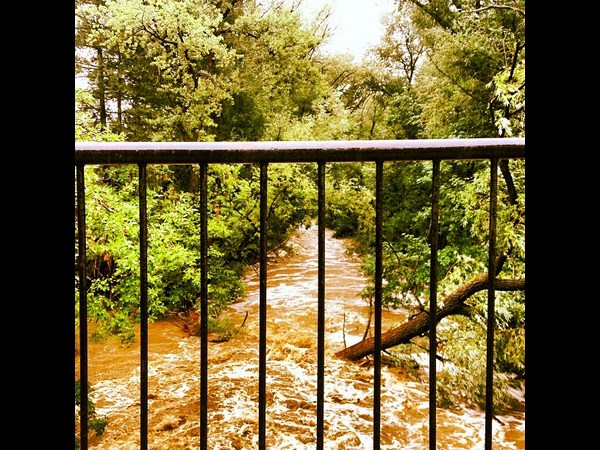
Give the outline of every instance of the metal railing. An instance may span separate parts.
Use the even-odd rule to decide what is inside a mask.
[[[429,448],[436,449],[436,351],[437,273],[439,214],[440,164],[441,160],[490,160],[490,228],[488,257],[488,326],[486,360],[486,390],[485,449],[492,449],[493,373],[495,286],[497,182],[498,161],[502,159],[525,159],[525,138],[473,139],[343,141],[237,142],[137,142],[115,143],[77,142],[75,146],[76,184],[79,258],[80,346],[80,445],[83,450],[88,448],[88,386],[87,322],[84,166],[89,165],[111,165],[136,164],[139,168],[140,268],[140,305],[141,313],[140,338],[140,449],[148,449],[148,321],[146,173],[148,164],[198,164],[200,169],[200,277],[200,450],[208,450],[208,373],[208,300],[207,169],[209,164],[230,163],[256,163],[260,165],[259,363],[258,448],[266,449],[266,432],[267,236],[267,173],[269,163],[318,163],[318,282],[317,437],[316,449],[322,449],[324,442],[325,282],[325,164],[335,162],[376,162],[374,328],[373,449],[380,449],[380,418],[382,286],[383,169],[385,161],[433,161],[430,293]]]

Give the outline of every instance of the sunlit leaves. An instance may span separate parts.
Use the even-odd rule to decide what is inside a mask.
[[[409,2],[419,7],[413,8],[412,23],[420,39],[427,49],[427,57],[417,72],[414,85],[419,95],[422,112],[421,120],[427,136],[434,138],[469,137],[520,136],[524,135],[524,88],[525,84],[524,67],[525,54],[524,21],[524,6],[522,1],[511,2],[510,7],[481,7],[480,2],[463,2],[457,7],[448,7],[449,3],[443,2]]]
[[[78,31],[80,47],[92,49],[88,77],[104,110],[115,129],[125,131],[129,140],[212,140],[213,114],[219,111],[221,102],[230,96],[231,85],[235,72],[235,52],[226,46],[218,32],[223,17],[212,3],[201,0],[192,0],[144,2],[140,0],[109,0],[103,6],[93,7],[82,5],[77,9],[83,24]]]
[[[484,409],[486,397],[486,340],[481,338],[486,334],[477,324],[462,317],[457,317],[452,324],[446,324],[443,335],[444,346],[439,353],[444,360],[439,366],[437,377],[438,381],[436,385],[438,398],[438,407],[453,407],[459,404]],[[513,398],[510,391],[511,381],[504,373],[494,372],[494,409],[499,412],[512,405]],[[524,358],[521,353],[520,358]]]

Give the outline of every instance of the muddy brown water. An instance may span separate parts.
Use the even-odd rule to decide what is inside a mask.
[[[293,240],[294,252],[280,255],[269,267],[267,286],[267,449],[316,449],[317,334],[317,230],[300,230]],[[367,322],[369,307],[359,294],[366,282],[359,270],[360,260],[347,252],[346,241],[332,238],[332,231],[326,230],[326,331],[324,447],[328,449],[372,450],[373,368],[369,361],[361,363],[345,361],[335,357],[335,352],[362,339]],[[232,306],[225,314],[235,323],[241,324],[248,313],[242,332],[227,342],[209,342],[208,361],[208,447],[213,450],[258,449],[258,327],[258,275],[250,271],[247,277],[248,292],[244,300]],[[149,324],[148,375],[148,441],[150,449],[195,449],[199,447],[200,344],[198,337],[190,337],[171,319]],[[115,341],[88,344],[89,378],[97,414],[109,420],[103,436],[89,435],[89,449],[139,449],[140,370],[139,365],[139,342],[136,338],[136,344],[124,348]],[[381,372],[381,449],[423,449],[429,446],[429,407],[427,374],[418,379],[399,368],[383,365]],[[484,449],[484,412],[466,409],[455,410],[437,409],[437,449]],[[525,449],[524,392],[520,392],[522,404],[493,423],[493,449]],[[383,331],[405,319],[401,312],[383,311]]]

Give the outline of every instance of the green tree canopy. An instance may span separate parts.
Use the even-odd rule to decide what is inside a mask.
[[[423,107],[423,120],[430,138],[471,137],[524,136],[525,62],[525,13],[523,0],[510,0],[501,4],[496,2],[435,0],[427,2],[410,0],[405,2],[414,6],[412,20],[427,51],[427,57],[417,75],[416,84]]]

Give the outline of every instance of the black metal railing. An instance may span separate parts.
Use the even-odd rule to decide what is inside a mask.
[[[437,272],[439,216],[440,163],[444,160],[490,160],[490,226],[488,258],[488,305],[485,438],[485,449],[492,449],[493,363],[495,278],[497,185],[498,161],[502,159],[525,159],[525,138],[476,139],[270,142],[137,142],[115,143],[79,142],[75,144],[76,185],[79,261],[78,265],[80,314],[80,445],[83,450],[88,448],[88,381],[85,213],[84,166],[89,165],[111,165],[136,164],[139,168],[140,268],[140,304],[141,314],[140,337],[140,449],[146,450],[148,445],[148,319],[146,181],[146,172],[148,164],[198,164],[200,169],[200,265],[200,450],[207,450],[208,408],[208,334],[207,199],[207,164],[232,163],[259,163],[260,169],[259,367],[258,446],[261,450],[266,448],[267,260],[267,174],[269,163],[318,163],[318,282],[317,437],[316,449],[322,449],[324,441],[325,285],[325,164],[335,162],[376,162],[376,190],[374,326],[373,449],[380,449],[380,417],[382,280],[383,170],[385,161],[432,161],[432,234],[430,284],[430,380],[429,449],[436,449],[436,348]]]

